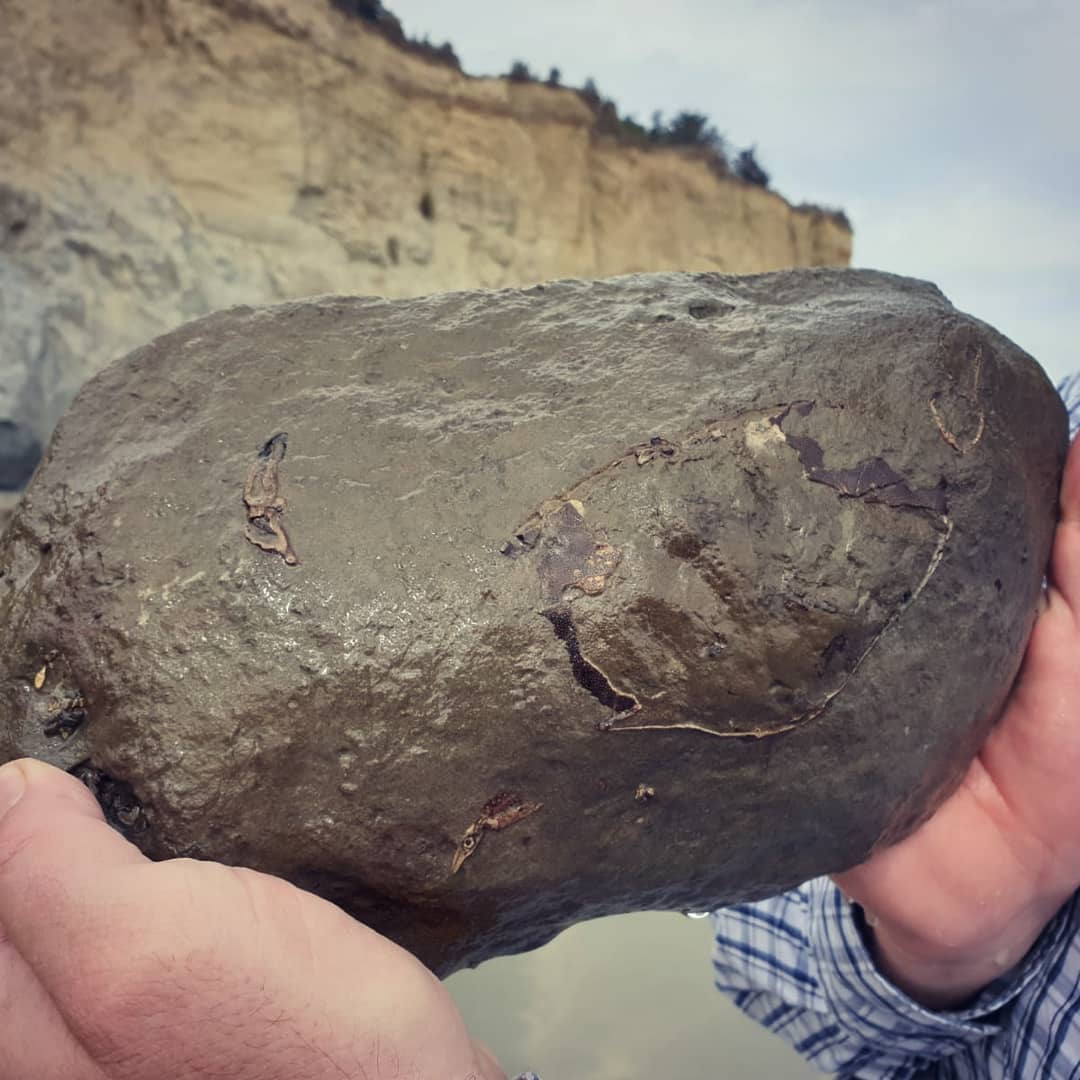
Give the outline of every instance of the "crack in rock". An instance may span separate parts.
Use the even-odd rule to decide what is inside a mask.
[[[978,404],[983,362],[982,346],[975,346],[974,353],[972,387],[970,393],[961,391],[958,395],[966,404],[974,405],[976,414],[975,430],[965,446],[963,438],[949,424],[939,404],[943,396],[943,391],[936,391],[931,397],[929,403],[930,412],[936,426],[943,439],[958,455],[963,456],[979,444],[985,432],[986,421],[985,410]]]
[[[569,605],[562,604],[542,612],[551,623],[556,635],[565,645],[575,680],[603,705],[612,710],[612,717],[599,725],[607,730],[617,718],[634,714],[641,709],[641,704],[634,695],[616,689],[603,671],[582,653]]]

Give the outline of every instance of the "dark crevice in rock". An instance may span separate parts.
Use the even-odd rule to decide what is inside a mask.
[[[603,672],[582,654],[575,625],[568,605],[560,605],[546,610],[542,613],[551,623],[557,637],[565,644],[575,680],[603,705],[611,709],[615,715],[638,711],[640,704],[635,696],[618,691]]]
[[[93,764],[89,758],[72,767],[69,771],[91,791],[101,807],[107,822],[128,839],[133,839],[146,831],[148,824],[141,803],[128,783],[114,778]]]
[[[688,313],[694,318],[699,320],[724,316],[735,310],[734,305],[716,301],[699,301],[688,305]]]

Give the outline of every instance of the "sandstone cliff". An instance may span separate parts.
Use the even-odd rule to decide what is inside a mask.
[[[734,179],[717,178],[704,162],[675,152],[632,149],[595,135],[591,112],[573,90],[473,77],[407,52],[323,0],[100,0],[76,6],[56,0],[0,0],[5,43],[0,75],[0,444],[17,473],[84,380],[115,357],[182,321],[223,307],[328,292],[403,296],[469,286],[504,286],[563,276],[604,276],[633,270],[688,269],[753,272],[788,266],[848,263],[851,231],[831,215],[794,208],[775,194]]]

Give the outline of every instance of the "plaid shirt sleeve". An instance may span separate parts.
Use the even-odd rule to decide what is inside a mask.
[[[1076,1077],[1080,1048],[1080,948],[1077,944],[1077,898],[1064,906],[1019,967],[986,988],[967,1009],[947,1012],[932,1012],[906,996],[877,971],[867,947],[858,906],[848,903],[831,880],[822,877],[779,897],[714,912],[713,960],[717,988],[730,995],[744,1012],[787,1040],[816,1067],[843,1077],[867,1080],[910,1080],[919,1076],[965,1080],[992,1077]]]

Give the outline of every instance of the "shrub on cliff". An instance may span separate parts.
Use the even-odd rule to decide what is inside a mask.
[[[725,137],[716,129],[706,114],[685,110],[673,116],[672,121],[665,121],[661,112],[653,113],[652,125],[648,132],[650,142],[657,145],[698,149],[702,151],[711,168],[720,175],[726,175],[730,170]]]
[[[854,229],[846,213],[841,209],[832,208],[805,201],[794,207],[797,211],[820,215],[830,219],[849,231]]]
[[[330,0],[332,5],[345,14],[376,25],[390,39],[401,43],[406,40],[400,20],[385,8],[379,0]]]
[[[707,115],[690,111],[679,112],[670,122],[664,123],[661,113],[654,113],[653,127],[650,133],[654,141],[675,146],[706,146],[719,149],[724,149],[724,138],[711,123]]]
[[[577,92],[586,103],[595,110],[599,109],[603,101],[595,82],[590,76]]]
[[[430,60],[462,70],[460,61],[450,41],[435,46],[428,38],[408,38],[405,34],[400,20],[384,7],[380,0],[329,0],[332,6],[350,17],[360,19],[371,26],[392,42],[411,52]]]
[[[446,41],[441,46],[433,46],[435,58],[459,70],[463,69],[459,58],[450,42]]]
[[[619,129],[617,134],[620,141],[625,144],[642,147],[648,147],[650,143],[649,130],[636,120],[633,115],[619,118]]]
[[[512,82],[522,83],[536,81],[536,79],[531,70],[525,62],[515,59],[506,77]]]
[[[735,175],[745,181],[764,188],[769,188],[770,176],[757,162],[755,154],[756,148],[752,147],[740,151],[734,166]]]
[[[369,21],[376,22],[386,14],[385,10],[379,0],[331,0],[332,5],[347,14]]]

